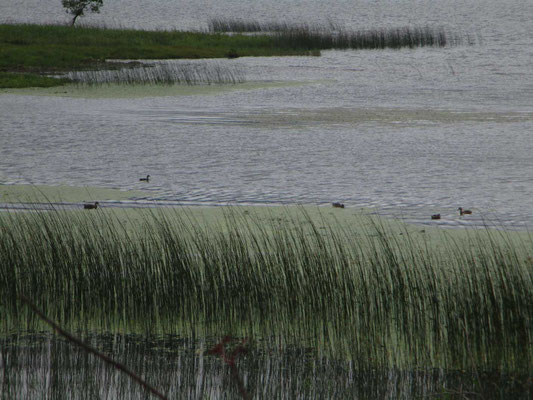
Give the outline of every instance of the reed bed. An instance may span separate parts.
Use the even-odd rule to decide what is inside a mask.
[[[342,227],[309,218],[304,210],[268,224],[234,211],[228,211],[223,223],[209,226],[183,213],[150,213],[135,221],[136,230],[128,230],[123,220],[99,210],[89,215],[61,212],[1,216],[0,221],[0,308],[3,330],[38,329],[40,323],[16,300],[19,293],[30,297],[53,319],[74,329],[174,333],[194,337],[228,334],[256,338],[264,346],[278,349],[297,344],[318,353],[351,359],[360,367],[399,367],[494,368],[509,370],[531,371],[532,353],[533,277],[532,240],[517,243],[504,233],[487,231],[470,234],[467,241],[456,242],[450,234],[435,246],[406,232],[399,232],[378,220],[371,220],[365,225]]]
[[[312,25],[305,23],[298,23],[283,21],[278,21],[260,22],[256,20],[247,20],[227,18],[211,18],[208,23],[208,31],[214,33],[246,33],[269,32],[283,32],[304,29],[326,31],[340,31],[341,27],[331,21],[323,25]]]
[[[333,32],[303,27],[274,33],[275,42],[279,47],[284,45],[292,47],[314,49],[339,49],[343,50],[352,49],[358,50],[363,49],[390,49],[425,47],[444,47],[448,45],[456,45],[461,42],[459,37],[448,34],[445,30],[439,28],[423,27],[409,27],[385,29],[374,29],[355,31],[345,31]]]
[[[339,27],[334,24],[324,25],[315,25],[281,22],[262,23],[252,20],[218,19],[209,20],[209,31],[218,33],[227,32],[241,33],[245,32],[266,33],[271,33],[275,39],[276,46],[281,47],[285,46],[293,48],[322,49],[361,49],[410,48],[430,46],[439,47],[462,44],[462,40],[459,35],[448,32],[443,28],[421,27],[408,27],[369,29],[350,31]]]
[[[245,74],[243,70],[236,67],[217,63],[158,63],[154,65],[130,68],[123,68],[116,70],[107,70],[73,71],[66,74],[67,78],[79,84],[88,85],[116,84],[123,85],[139,84],[164,85],[184,84],[189,85],[222,84],[235,84],[245,82]]]

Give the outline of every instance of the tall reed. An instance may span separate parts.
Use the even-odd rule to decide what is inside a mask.
[[[297,343],[368,366],[497,367],[513,369],[530,369],[532,360],[533,270],[531,239],[518,245],[503,233],[486,232],[474,233],[464,242],[456,243],[450,235],[435,246],[407,232],[402,235],[377,219],[359,226],[342,227],[302,215],[289,214],[281,222],[274,218],[269,224],[234,211],[228,211],[224,222],[214,226],[196,220],[186,214],[151,213],[135,219],[136,230],[125,229],[122,220],[102,211],[89,214],[59,212],[4,216],[0,220],[0,309],[4,329],[39,325],[17,305],[16,296],[21,293],[33,299],[56,321],[82,329],[104,329],[149,332],[171,332],[197,336],[224,334],[255,337],[278,347]]]
[[[218,63],[180,63],[158,63],[154,65],[131,68],[124,68],[116,70],[107,70],[73,71],[66,74],[67,78],[79,84],[90,85],[115,84],[127,85],[134,84],[169,85],[180,84],[192,85],[207,84],[233,84],[245,82],[245,74],[243,70],[235,67]]]
[[[428,46],[443,47],[449,45],[456,45],[462,43],[461,37],[442,28],[433,28],[428,26],[420,27],[408,27],[363,29],[353,31],[344,29],[332,23],[328,25],[312,25],[304,23],[272,22],[262,23],[252,20],[227,19],[217,18],[209,21],[209,31],[218,33],[229,32],[241,33],[245,32],[254,33],[271,33],[275,39],[275,46],[282,47],[316,49],[371,49],[400,48],[407,47],[411,48]]]
[[[304,27],[274,33],[275,42],[277,46],[286,46],[298,48],[319,49],[383,49],[387,48],[396,49],[407,47],[410,48],[431,46],[436,47],[443,47],[451,44],[455,45],[461,42],[459,37],[451,36],[442,29],[438,29],[429,27],[409,27],[385,29],[374,29],[355,31],[344,31],[334,32],[310,29]]]
[[[311,25],[307,23],[298,23],[283,21],[278,21],[260,22],[256,20],[246,19],[248,20],[229,18],[219,18],[213,18],[208,21],[208,31],[214,33],[228,33],[226,32],[241,33],[270,32],[279,32],[303,29],[309,29],[327,31],[340,31],[341,27],[331,21],[326,25]]]

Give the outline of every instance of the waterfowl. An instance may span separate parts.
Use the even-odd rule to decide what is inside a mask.
[[[335,208],[343,208],[345,207],[344,204],[343,204],[339,202],[333,202],[332,205]]]
[[[93,204],[84,204],[84,209],[97,209],[99,204],[100,203],[96,202]]]
[[[461,207],[458,208],[459,211],[461,216],[465,215],[472,214],[472,211],[470,210],[465,210]]]
[[[433,214],[435,215],[431,215],[431,219],[434,220],[440,220],[441,218],[441,214]]]
[[[141,178],[139,179],[140,181],[149,182],[150,178],[150,175],[147,175],[146,178]]]

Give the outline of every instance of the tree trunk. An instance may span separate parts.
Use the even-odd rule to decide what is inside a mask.
[[[80,14],[75,14],[72,20],[71,25],[72,26],[74,26],[75,23],[77,18],[78,18]]]

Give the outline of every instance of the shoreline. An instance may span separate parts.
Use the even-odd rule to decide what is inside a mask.
[[[358,224],[365,219],[378,221],[399,231],[405,230],[409,233],[419,232],[433,236],[438,232],[449,234],[462,238],[482,232],[503,233],[519,237],[523,240],[533,240],[529,229],[515,228],[484,220],[483,225],[455,224],[449,218],[431,222],[428,214],[427,221],[413,218],[401,218],[393,213],[384,213],[372,208],[347,205],[344,209],[332,207],[331,203],[311,204],[297,204],[201,203],[170,201],[157,202],[147,198],[155,192],[138,189],[119,189],[99,187],[82,187],[63,185],[0,184],[0,215],[30,212],[47,212],[52,211],[77,215],[87,215],[88,211],[83,209],[83,204],[99,202],[98,214],[116,217],[136,218],[140,215],[145,218],[151,214],[167,216],[193,217],[205,221],[221,222],[228,211],[262,220],[285,218],[301,221],[303,214],[312,220],[324,222],[328,225],[340,225],[343,229],[352,224]]]
[[[0,88],[49,87],[62,86],[66,80],[45,76],[62,72],[115,69],[125,64],[107,60],[171,59],[199,59],[232,58],[251,56],[301,56],[318,55],[319,51],[302,46],[279,44],[273,37],[266,35],[228,35],[219,33],[176,31],[149,31],[141,30],[61,26],[57,25],[22,24],[0,24],[0,46],[4,52],[0,64]]]
[[[211,84],[194,85],[178,84],[169,85],[139,84],[126,85],[118,84],[104,84],[96,86],[90,86],[71,84],[46,88],[35,87],[21,88],[0,88],[0,95],[35,96],[43,96],[73,98],[96,99],[121,99],[155,97],[169,97],[205,95],[217,95],[237,91],[244,91],[309,85],[318,83],[314,81],[286,82],[256,82],[248,81],[243,83]]]

